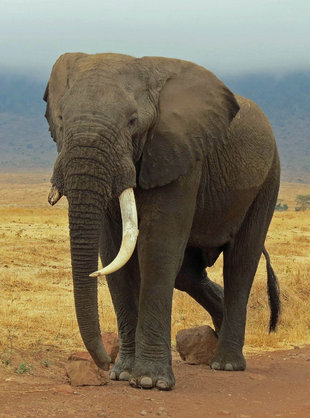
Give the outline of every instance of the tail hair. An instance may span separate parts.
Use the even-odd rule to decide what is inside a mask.
[[[280,289],[279,285],[278,280],[272,267],[270,261],[270,257],[265,247],[263,249],[263,253],[265,257],[266,261],[267,277],[267,283],[268,295],[270,310],[270,315],[269,332],[275,331],[277,326],[278,321],[281,310],[280,293]]]

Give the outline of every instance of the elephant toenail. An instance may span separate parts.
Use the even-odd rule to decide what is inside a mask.
[[[230,363],[226,363],[225,366],[224,370],[227,371],[233,371],[234,370],[232,364]]]
[[[211,369],[218,370],[220,370],[220,364],[217,362],[213,362],[211,365]]]
[[[170,389],[168,387],[168,383],[166,381],[162,380],[158,380],[156,384],[156,387],[161,390],[166,390]]]
[[[110,379],[113,380],[117,380],[116,377],[116,373],[112,371],[110,374]]]
[[[119,380],[124,381],[129,381],[131,377],[130,373],[128,371],[124,371],[122,372],[121,372],[119,376]]]
[[[145,376],[141,378],[140,383],[141,387],[146,388],[152,388],[153,386],[153,382],[151,378],[152,377]]]

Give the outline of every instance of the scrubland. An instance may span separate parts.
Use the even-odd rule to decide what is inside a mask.
[[[0,175],[0,293],[0,353],[6,350],[23,349],[35,350],[46,344],[66,350],[83,348],[75,317],[71,273],[66,202],[64,198],[55,208],[50,208],[46,202],[49,188],[48,175],[39,173],[30,175]],[[289,205],[289,211],[275,213],[266,242],[273,266],[280,282],[282,303],[282,313],[277,333],[268,334],[269,311],[266,287],[266,275],[265,262],[262,258],[258,269],[249,301],[245,352],[300,346],[310,343],[310,312],[309,308],[310,296],[310,211],[294,212],[295,196],[299,194],[310,194],[310,186],[285,182],[281,187],[280,195]],[[206,324],[212,325],[209,314],[187,295],[175,290],[172,323],[172,344],[174,344],[176,331],[184,328]],[[105,279],[99,281],[99,311],[102,330],[116,331],[116,321]],[[209,269],[209,276],[221,284],[222,264],[221,258],[213,268]]]

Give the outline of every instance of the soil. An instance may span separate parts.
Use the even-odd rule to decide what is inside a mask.
[[[8,355],[1,354],[2,365],[0,369],[0,417],[136,417],[140,416],[185,417],[208,417],[227,416],[244,418],[249,417],[282,417],[295,416],[299,418],[310,417],[310,346],[286,351],[278,351],[247,356],[247,370],[243,372],[234,372],[212,371],[207,366],[186,364],[175,355],[173,362],[177,383],[175,389],[170,392],[161,392],[157,390],[144,390],[131,388],[127,382],[109,382],[104,386],[72,387],[68,382],[63,369],[68,357],[68,353],[61,352],[54,347],[48,347],[32,352],[20,352]]]

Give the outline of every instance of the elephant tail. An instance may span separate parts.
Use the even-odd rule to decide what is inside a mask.
[[[278,280],[271,265],[270,257],[265,247],[263,249],[263,253],[265,257],[266,261],[267,275],[267,285],[269,301],[270,310],[271,312],[270,317],[269,332],[275,331],[279,317],[280,312],[281,308],[280,295],[280,289],[279,285]]]

